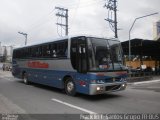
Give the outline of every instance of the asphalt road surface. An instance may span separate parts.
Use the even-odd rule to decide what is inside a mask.
[[[25,85],[22,81],[18,79],[13,77],[9,72],[4,72],[0,70],[0,113],[12,113],[35,114],[94,114],[98,113],[105,114],[110,114],[122,113],[126,114],[146,113],[160,113],[160,82],[151,83],[134,85],[128,85],[127,89],[124,91],[117,92],[94,96],[90,96],[81,94],[79,94],[75,97],[67,96],[62,90],[36,84],[29,85]]]

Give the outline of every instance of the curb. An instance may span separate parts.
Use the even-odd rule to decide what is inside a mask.
[[[148,81],[145,81],[139,82],[127,83],[129,85],[137,85],[150,83],[155,83],[160,82],[160,80],[152,80]]]

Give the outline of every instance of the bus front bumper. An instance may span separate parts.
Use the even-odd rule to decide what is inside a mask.
[[[103,94],[109,92],[113,92],[118,91],[125,90],[126,86],[127,86],[127,82],[113,82],[115,83],[111,83],[99,84],[90,84],[90,90],[89,94],[92,95]]]

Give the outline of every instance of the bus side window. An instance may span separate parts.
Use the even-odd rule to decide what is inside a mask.
[[[38,47],[35,47],[35,56],[33,57],[38,57],[39,55]]]
[[[28,56],[28,48],[25,48],[24,51],[24,58],[27,58]]]
[[[20,58],[24,58],[24,49],[21,49],[20,54],[19,58],[20,56]]]
[[[51,51],[53,52],[52,57],[56,58],[57,57],[56,50]]]
[[[42,46],[38,46],[38,56],[36,57],[42,57]]]
[[[31,49],[31,57],[34,57],[35,55],[35,51],[33,46]]]
[[[66,58],[68,54],[68,41],[65,41],[64,46],[64,54]]]
[[[46,54],[48,55],[45,55],[49,58],[51,54],[51,45],[49,44],[48,43],[47,48]]]
[[[58,43],[57,44],[57,55],[58,57],[62,57],[63,55],[63,45],[61,44],[64,44],[60,42]]]
[[[68,51],[67,46],[67,41],[65,40],[66,41],[58,42],[57,45],[57,57],[63,57],[63,58],[67,57],[67,53],[68,55],[67,51],[68,53],[67,49]]]
[[[32,57],[31,52],[32,52],[30,47],[29,49],[28,47],[28,55],[27,56],[28,58]]]
[[[43,46],[42,47],[42,56],[47,58],[50,57],[51,52],[50,51],[50,45],[48,44]]]
[[[51,54],[49,55],[53,58],[56,58],[57,56],[57,44],[56,43],[52,43],[51,45],[51,49],[49,50],[51,50]]]

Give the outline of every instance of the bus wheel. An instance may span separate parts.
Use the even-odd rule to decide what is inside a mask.
[[[72,79],[73,78],[68,78],[65,82],[65,88],[64,86],[66,94],[70,95],[71,96],[75,96],[76,94],[76,89],[75,84]]]
[[[28,85],[29,83],[27,76],[27,74],[25,72],[23,75],[23,80],[24,84]]]

